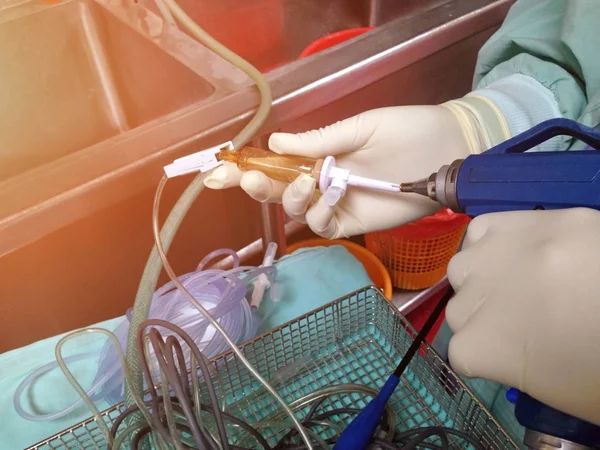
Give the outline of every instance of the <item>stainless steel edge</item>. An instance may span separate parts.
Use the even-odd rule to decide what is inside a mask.
[[[447,278],[445,277],[433,286],[425,290],[419,292],[407,291],[394,291],[392,298],[392,302],[404,316],[413,311],[433,297],[449,287],[450,285]]]
[[[169,115],[166,120],[150,122],[110,141],[67,156],[52,163],[0,183],[0,255],[4,255],[76,220],[149,188],[155,184],[164,165],[178,157],[206,146],[224,142],[243,127],[260,100],[252,87],[221,96],[215,94],[209,102],[202,102]],[[503,19],[513,0],[472,0],[449,2],[415,16],[396,19],[366,35],[353,41],[325,51],[308,59],[292,63],[267,74],[273,91],[273,110],[262,132],[282,128],[289,122],[351,93],[481,31],[497,26]]]

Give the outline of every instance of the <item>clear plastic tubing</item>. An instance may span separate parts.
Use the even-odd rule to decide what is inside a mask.
[[[226,331],[180,282],[169,262],[166,254],[181,223],[194,201],[203,189],[203,183],[207,173],[202,173],[195,177],[174,205],[162,227],[159,226],[158,213],[162,192],[167,181],[166,174],[162,177],[157,186],[153,208],[153,230],[155,245],[149,257],[141,279],[131,316],[132,325],[128,338],[129,345],[126,357],[127,367],[132,380],[127,385],[125,406],[132,406],[136,397],[140,397],[143,387],[142,372],[139,356],[135,349],[137,342],[136,328],[149,316],[151,299],[161,268],[165,270],[175,285],[188,299],[211,323],[226,341],[237,358],[245,365],[252,375],[278,402],[295,425],[308,450],[313,450],[313,446],[305,429],[284,400],[249,362]],[[236,66],[254,81],[261,97],[259,106],[254,116],[232,140],[233,148],[237,151],[257,133],[265,122],[271,107],[272,98],[269,84],[257,69],[214,39],[193,21],[178,4],[176,0],[162,0],[176,20],[203,44],[230,63]],[[137,413],[127,425],[142,420]]]
[[[263,274],[273,281],[275,274],[275,268],[240,267],[238,255],[231,249],[221,249],[211,253],[201,261],[195,272],[183,275],[179,279],[222,325],[236,342],[241,343],[255,336],[257,328],[256,318],[246,298],[249,283]],[[173,282],[169,282],[156,291],[152,300],[149,317],[169,321],[183,329],[189,334],[205,356],[209,359],[229,349],[228,344],[223,338],[174,286]],[[123,400],[123,373],[117,353],[111,343],[107,342],[100,351],[97,375],[87,393],[94,400],[104,399],[111,405]],[[21,399],[26,388],[41,376],[58,366],[56,362],[50,362],[31,372],[20,384],[14,394],[13,403],[18,414],[25,419],[33,421],[48,421],[60,418],[70,413],[82,404],[83,400],[79,399],[61,411],[44,414],[32,414],[23,408]],[[217,257],[229,255],[234,257],[234,268],[226,271],[213,269],[203,270],[209,262]],[[131,311],[127,310],[126,319],[113,331],[120,343],[122,348],[126,347]],[[72,355],[64,359],[68,363],[99,357],[94,353]],[[189,355],[185,356],[189,368]]]

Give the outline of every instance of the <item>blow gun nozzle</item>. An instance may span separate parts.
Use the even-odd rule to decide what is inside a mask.
[[[432,174],[428,177],[414,182],[404,183],[400,185],[400,191],[404,193],[413,193],[425,196],[439,203],[444,207],[448,207],[453,211],[459,213],[463,212],[457,194],[457,179],[459,170],[464,160],[457,160],[450,164],[442,166],[437,172]]]
[[[413,182],[402,183],[400,186],[400,192],[405,193],[413,193],[425,196],[430,198],[436,201],[435,185],[435,181],[437,174],[435,173],[429,177]]]
[[[400,187],[400,191],[403,193],[416,193],[415,189],[417,188],[417,182],[408,182],[406,183],[401,183]]]

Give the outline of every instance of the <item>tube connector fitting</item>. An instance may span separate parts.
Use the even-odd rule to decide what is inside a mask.
[[[328,155],[325,159],[321,168],[319,182],[319,187],[320,191],[323,195],[325,203],[329,206],[334,206],[345,194],[347,187],[350,174],[349,170],[343,169],[336,167],[336,162],[334,157]]]
[[[452,164],[442,166],[439,171],[432,174],[429,177],[413,182],[401,184],[401,192],[406,193],[413,193],[425,196],[439,203],[444,207],[448,207],[453,211],[459,213],[463,212],[458,200],[457,191],[457,180],[458,172],[464,160],[455,160]]]
[[[400,192],[400,185],[398,184],[359,176],[350,174],[350,170],[338,167],[336,167],[336,162],[334,156],[328,156],[323,162],[320,172],[319,183],[319,188],[325,199],[326,204],[333,207],[341,198],[345,194],[348,185],[365,188],[396,193]]]

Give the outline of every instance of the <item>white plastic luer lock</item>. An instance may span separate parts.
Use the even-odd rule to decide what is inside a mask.
[[[348,169],[344,169],[336,166],[336,162],[334,157],[328,155],[325,159],[321,168],[319,180],[319,188],[324,197],[325,203],[330,206],[334,206],[345,194],[348,185],[390,192],[400,192],[400,185],[396,183],[392,183],[364,177],[352,175]]]
[[[327,156],[324,161],[320,171],[319,186],[321,193],[324,194],[329,186],[331,182],[330,173],[332,168],[336,167],[336,162],[334,156]]]

